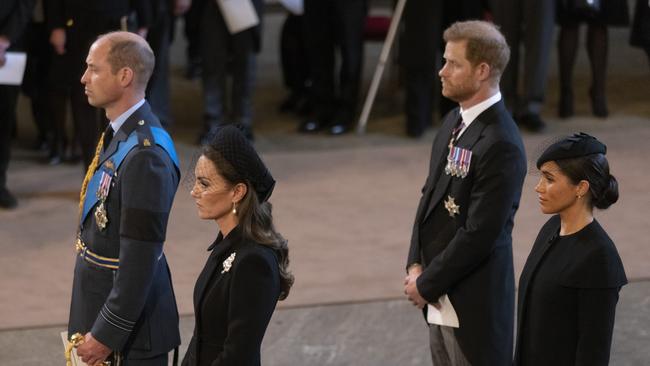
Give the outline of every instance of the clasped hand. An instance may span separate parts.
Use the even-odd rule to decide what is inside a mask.
[[[95,365],[99,364],[105,360],[111,353],[111,349],[106,346],[94,338],[92,334],[89,332],[85,334],[83,343],[77,347],[77,354],[82,360],[84,362],[89,365]]]

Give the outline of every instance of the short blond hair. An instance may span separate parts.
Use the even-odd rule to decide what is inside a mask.
[[[446,29],[443,35],[444,42],[458,42],[467,41],[466,54],[466,58],[474,66],[484,62],[490,66],[491,73],[490,78],[498,82],[508,63],[510,56],[510,49],[503,35],[499,30],[497,26],[490,22],[474,20],[470,21],[456,22]]]
[[[115,74],[121,69],[125,67],[129,68],[133,71],[136,84],[144,91],[152,74],[155,64],[155,57],[151,48],[145,39],[136,34],[128,32],[117,31],[107,33],[99,36],[97,41],[107,41],[110,45],[107,57],[107,61],[111,67],[112,74]]]

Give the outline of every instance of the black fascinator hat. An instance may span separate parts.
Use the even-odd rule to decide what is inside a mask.
[[[216,133],[210,137],[207,146],[220,154],[233,168],[237,174],[249,182],[257,194],[260,203],[268,200],[275,186],[275,181],[271,174],[253,147],[243,133],[237,128],[233,126],[227,126],[218,129]]]
[[[554,161],[571,158],[575,158],[599,153],[605,155],[607,150],[607,146],[594,137],[585,133],[581,132],[564,138],[547,147],[538,159],[536,165],[538,169],[545,163],[549,161]]]

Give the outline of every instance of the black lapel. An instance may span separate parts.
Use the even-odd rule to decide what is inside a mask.
[[[426,188],[423,194],[423,204],[419,205],[416,217],[420,217],[428,206],[433,192],[438,185],[440,177],[444,168],[448,151],[447,147],[455,124],[458,120],[460,113],[460,109],[456,108],[447,114],[434,143],[432,149],[430,161],[430,170]],[[418,221],[422,222],[426,216],[426,215]]]
[[[237,243],[241,241],[241,232],[238,226],[229,233],[229,235],[224,239],[220,233],[213,244],[207,249],[212,251],[203,271],[201,275],[202,279],[200,287],[196,289],[196,294],[199,298],[195,298],[195,306],[200,306],[202,300],[209,285],[211,285],[211,280],[214,278],[218,281],[222,276],[214,277],[215,272],[223,270],[223,260],[219,260],[228,252],[234,250]]]
[[[491,106],[479,115],[462,134],[457,142],[457,146],[471,150],[478,141],[482,138],[484,129],[490,124],[497,120],[498,114],[506,112],[502,99],[500,101]],[[423,219],[424,221],[429,216],[435,207],[442,198],[452,178],[451,175],[445,174],[442,169],[439,169],[440,178],[432,185],[433,192]],[[447,155],[438,156],[439,164],[446,164]],[[448,142],[451,135],[451,129],[449,133]],[[444,152],[448,153],[448,149],[443,149]]]
[[[146,101],[143,105],[131,114],[120,128],[115,134],[108,147],[105,147],[103,152],[100,154],[99,165],[100,165],[107,159],[115,153],[120,142],[126,141],[131,133],[137,128],[138,122],[142,120],[149,124],[156,126],[160,124],[157,119],[152,113],[149,105]]]

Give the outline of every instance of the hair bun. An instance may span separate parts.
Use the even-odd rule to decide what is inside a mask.
[[[615,177],[610,174],[607,186],[600,192],[598,196],[594,198],[593,205],[600,209],[606,209],[617,201],[619,197],[618,188],[618,183]]]

